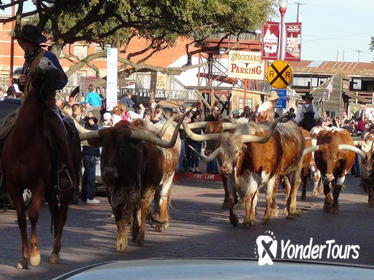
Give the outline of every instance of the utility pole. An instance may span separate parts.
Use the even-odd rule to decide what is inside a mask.
[[[364,51],[357,49],[356,51],[358,56],[357,61],[358,63],[360,58],[360,53]]]
[[[12,85],[13,83],[14,64],[14,40],[12,35],[10,45],[10,71],[9,75],[10,81],[9,85]],[[16,5],[12,5],[11,10],[11,16],[14,17],[15,15],[15,6]],[[15,20],[11,22],[12,32],[14,32],[15,22]],[[13,4],[14,0],[12,0],[11,3]]]
[[[304,3],[300,2],[294,2],[297,6],[297,17],[296,22],[300,22],[300,6],[305,5]]]

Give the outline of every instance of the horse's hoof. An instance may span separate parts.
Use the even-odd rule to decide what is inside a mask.
[[[122,251],[126,250],[126,249],[128,245],[128,243],[127,238],[122,238],[118,240],[117,240],[115,244],[115,247],[117,251]]]
[[[17,269],[28,269],[28,262],[26,258],[22,257],[21,257],[18,262],[16,266]]]
[[[263,224],[265,225],[269,225],[270,224],[270,220],[271,219],[267,218],[263,220]]]
[[[41,260],[40,253],[38,253],[35,255],[30,257],[30,264],[33,266],[38,266],[41,262]]]
[[[49,261],[50,264],[58,264],[59,262],[59,257],[56,253],[52,253],[50,256]]]
[[[230,209],[230,207],[232,203],[227,200],[224,200],[224,201],[222,205],[221,209]]]
[[[300,199],[301,197],[301,200],[305,201],[306,199],[306,195],[304,194],[302,195],[301,195]]]

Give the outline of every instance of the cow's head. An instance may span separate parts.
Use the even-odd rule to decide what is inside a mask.
[[[360,156],[364,160],[366,160],[366,154],[360,149],[352,145],[346,144],[330,144],[326,143],[324,144],[314,145],[309,147],[304,150],[304,157],[308,153],[312,152],[316,152],[315,159],[317,166],[319,166],[321,172],[326,178],[330,182],[334,180],[334,170],[343,164],[347,159],[347,154],[342,152],[346,151],[350,151],[355,153]]]
[[[221,160],[221,170],[223,173],[228,175],[233,173],[236,168],[240,168],[242,163],[241,159],[243,158],[244,152],[246,147],[243,141],[242,135],[238,134],[224,133],[221,137],[220,141],[221,143],[219,149]]]

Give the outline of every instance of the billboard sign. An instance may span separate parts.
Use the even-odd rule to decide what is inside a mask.
[[[287,23],[285,24],[286,34],[286,45],[285,60],[290,61],[300,61],[301,57],[301,31],[302,25],[299,21],[295,23]]]
[[[278,57],[279,32],[279,23],[277,22],[265,22],[263,26],[262,35],[262,59],[265,60],[276,60]]]
[[[118,65],[118,49],[116,48],[108,48],[107,51],[107,77],[106,96],[106,100],[107,110],[109,111],[113,109],[117,104],[117,81],[118,73],[117,69]]]
[[[228,64],[229,62],[228,73],[228,77],[243,79],[264,80],[264,76],[265,66],[264,62],[261,58],[261,52],[233,51],[229,51],[229,57]]]

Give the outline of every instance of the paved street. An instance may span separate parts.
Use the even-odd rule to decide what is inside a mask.
[[[1,231],[0,248],[0,279],[49,279],[79,267],[104,261],[143,258],[217,257],[235,257],[254,258],[255,239],[267,230],[273,231],[277,239],[290,240],[294,243],[307,244],[311,236],[317,245],[334,238],[338,244],[360,244],[359,259],[346,262],[374,265],[374,244],[373,240],[374,224],[374,209],[367,207],[367,197],[359,186],[359,180],[349,176],[345,190],[341,195],[341,211],[339,215],[331,215],[322,212],[323,196],[315,199],[309,197],[306,202],[299,203],[299,207],[305,210],[301,217],[287,218],[282,215],[272,220],[270,225],[263,225],[261,221],[263,210],[263,189],[259,205],[257,226],[247,229],[231,227],[227,211],[220,208],[223,197],[223,191],[220,183],[208,182],[180,182],[174,185],[172,197],[171,222],[169,230],[162,233],[156,232],[148,226],[147,228],[144,248],[135,247],[130,240],[128,249],[124,252],[115,252],[114,245],[116,229],[107,200],[103,197],[99,197],[102,203],[98,205],[79,204],[71,206],[67,223],[64,230],[60,264],[51,266],[47,262],[52,246],[52,236],[50,232],[50,216],[46,205],[43,205],[38,225],[42,262],[39,266],[26,271],[20,271],[14,268],[20,254],[20,237],[14,211],[0,212],[0,227]],[[283,206],[283,195],[279,194],[279,205]],[[238,208],[239,218],[243,217],[244,211]]]

